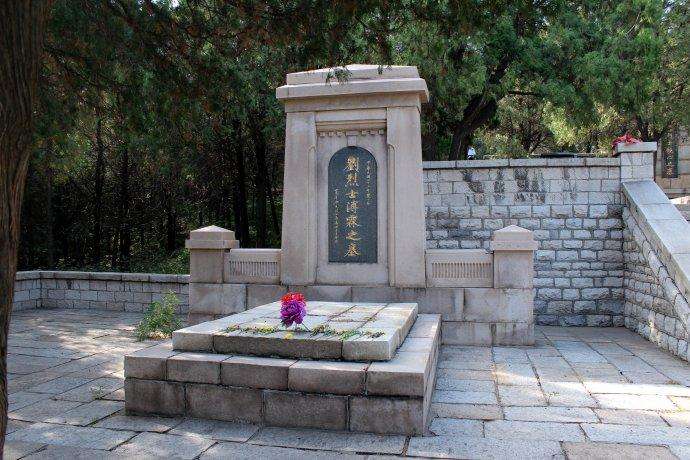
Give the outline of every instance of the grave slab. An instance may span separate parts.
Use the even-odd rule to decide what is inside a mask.
[[[198,351],[269,357],[298,358],[356,361],[387,361],[393,358],[397,349],[406,338],[417,318],[418,308],[416,303],[374,303],[322,302],[307,302],[307,315],[303,324],[287,328],[280,323],[280,302],[274,302],[216,320],[181,329],[173,333],[172,347],[175,353]],[[165,352],[149,357],[153,352],[140,352],[140,356],[128,363],[130,368],[139,370],[138,379],[143,375],[140,363],[144,356],[153,363],[153,359],[163,359]]]

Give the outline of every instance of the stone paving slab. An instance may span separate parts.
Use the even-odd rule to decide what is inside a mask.
[[[230,354],[265,356],[278,356],[286,358],[341,359],[349,361],[386,361],[393,357],[397,348],[402,344],[417,318],[417,303],[356,303],[334,302],[307,302],[307,315],[301,327],[286,328],[280,324],[280,302],[274,302],[216,320],[181,329],[173,333],[173,349],[180,351],[203,351]]]
[[[595,423],[599,421],[597,415],[591,408],[553,407],[504,407],[505,420],[515,420],[545,422],[560,422],[573,423],[586,422]]]
[[[175,436],[166,434],[152,433],[149,432],[145,433],[140,433],[125,444],[117,448],[113,453],[128,457],[136,458],[157,457],[162,458],[193,459],[213,445],[214,441],[194,436]]]
[[[589,439],[600,442],[627,443],[653,445],[690,445],[690,428],[684,427],[650,426],[635,426],[604,424],[583,424],[582,427]]]
[[[34,422],[42,422],[52,417],[59,416],[65,412],[80,406],[82,403],[73,401],[51,400],[44,400],[15,411],[10,412],[8,415],[9,418],[23,421]]]
[[[18,392],[11,393],[8,397],[9,407],[9,411],[11,412],[19,410],[27,406],[34,404],[39,401],[51,398],[49,394],[44,394],[21,391]]]
[[[436,417],[462,419],[489,420],[503,419],[503,412],[501,407],[497,405],[475,404],[458,404],[432,403],[431,408],[431,416]]]
[[[461,419],[461,420],[450,418],[435,418],[432,422],[429,428],[429,432],[437,436],[457,436],[459,435],[465,437],[482,437],[484,430],[484,425],[481,421]]]
[[[667,447],[655,446],[644,446],[629,444],[614,444],[594,442],[585,442],[579,443],[565,442],[563,446],[569,460],[605,460],[609,459],[626,460],[635,460],[643,458],[665,460],[676,460]]]
[[[122,430],[129,430],[141,432],[146,431],[163,433],[170,430],[184,421],[180,418],[158,417],[133,416],[121,415],[114,415],[100,421],[93,426],[99,428],[104,428]]]
[[[597,416],[602,423],[618,424],[623,425],[667,425],[659,413],[653,411],[639,410],[615,409],[594,409]]]
[[[559,441],[585,441],[585,435],[577,424],[567,423],[496,420],[486,422],[484,426],[485,430],[485,437],[490,438],[503,439],[510,438],[515,439],[536,440]]]
[[[559,442],[553,441],[530,441],[507,439],[491,439],[476,437],[437,436],[435,437],[414,437],[410,439],[407,455],[418,457],[418,456],[436,458],[452,458],[513,459],[518,458],[541,459],[550,459],[562,457],[562,450]]]
[[[109,450],[128,440],[138,433],[127,431],[119,431],[87,427],[81,427],[42,423],[35,423],[29,427],[15,432],[5,437],[9,441],[17,441],[39,443],[87,448],[94,449]]]
[[[352,433],[267,427],[261,430],[256,436],[251,439],[250,443],[255,444],[297,448],[317,450],[323,450],[345,452],[355,452],[377,454],[402,454],[405,442],[405,436],[386,436],[362,433]]]
[[[214,443],[199,458],[292,458],[296,459],[365,458],[371,456],[380,459],[401,455],[429,457],[490,458],[522,458],[663,458],[690,458],[690,444],[677,444],[690,438],[686,422],[690,414],[690,366],[625,329],[537,327],[535,347],[477,347],[443,346],[439,352],[438,382],[432,405],[430,431],[421,437],[375,435],[374,439],[351,437],[362,433],[326,432],[342,439],[322,438],[324,431],[316,429],[295,429],[299,434],[285,434],[281,428],[252,428],[236,433],[234,423],[200,421],[178,417],[138,417],[118,412],[84,427],[9,419],[8,443],[46,446],[24,458],[47,459],[61,458],[88,459],[133,458],[118,453],[137,433],[156,432],[168,437],[192,436]],[[100,399],[89,390],[98,384],[110,383],[104,391],[122,385],[123,355],[161,344],[157,342],[135,342],[132,332],[142,315],[94,311],[36,310],[13,314],[11,340],[16,364],[30,352],[26,349],[47,350],[35,358],[57,358],[53,367],[41,368],[50,361],[34,362],[34,372],[8,375],[12,410],[41,418],[61,416],[94,402],[122,398],[123,388],[115,388]],[[499,403],[500,389],[507,388],[540,388],[547,405],[526,406]],[[579,428],[585,440],[576,442],[527,439],[538,427],[562,426],[570,433]],[[672,408],[641,409],[601,407],[598,397],[641,400],[670,401]],[[32,393],[30,388],[63,377],[90,379],[87,383],[60,393]],[[487,381],[495,387],[493,391],[472,392],[471,379],[479,382],[475,388],[488,391]],[[396,446],[381,454],[372,451],[388,444]],[[141,442],[145,450],[156,442]],[[669,382],[655,382],[662,374]],[[57,443],[77,444],[81,447],[61,446]],[[287,366],[282,374],[287,387]],[[54,405],[71,404],[71,409]],[[537,385],[528,384],[533,376]]]
[[[681,460],[689,460],[690,458],[690,446],[685,446],[671,445],[673,446],[669,446],[669,450],[676,456]]]
[[[48,445],[45,449],[44,449],[25,457],[21,460],[54,460],[58,459],[63,460],[105,460],[122,459],[122,456],[109,451],[74,447],[54,445]]]
[[[4,444],[3,460],[15,460],[26,457],[32,453],[40,450],[47,445],[42,443],[37,443],[17,441],[9,441]]]
[[[59,415],[54,416],[44,420],[49,423],[53,423],[75,425],[85,426],[102,419],[123,409],[124,403],[117,401],[104,401],[99,400],[90,402],[69,410]]]
[[[327,460],[331,459],[342,460],[364,460],[369,458],[368,456],[352,454],[329,452],[324,452],[287,448],[233,443],[227,442],[223,442],[215,445],[199,457],[204,460],[223,460],[227,459],[240,460],[261,460],[270,459],[293,460]]]
[[[170,434],[185,436],[197,436],[225,441],[242,442],[246,441],[254,435],[259,429],[257,425],[198,419],[188,419],[183,422],[170,431]]]

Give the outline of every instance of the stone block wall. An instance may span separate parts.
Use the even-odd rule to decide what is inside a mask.
[[[657,344],[661,348],[671,351],[677,355],[687,359],[687,333],[683,324],[678,318],[674,311],[672,303],[668,301],[656,273],[651,269],[631,231],[626,228],[624,232],[624,254],[626,266],[626,273],[624,282],[625,296],[625,326]],[[626,223],[631,223],[630,213],[626,211],[625,216]]]
[[[515,225],[532,230],[539,243],[535,256],[535,319],[539,325],[623,326],[623,233],[620,158],[572,158],[568,159],[539,159],[483,160],[448,162],[424,162],[424,173],[427,240],[427,248],[488,248],[492,232],[509,225]]]
[[[168,292],[174,292],[180,301],[179,313],[187,313],[189,302],[188,287],[189,275],[148,274],[144,273],[112,273],[49,271],[17,272],[13,307],[14,311],[30,308],[76,308],[142,312],[146,310],[151,302],[159,300]]]
[[[688,360],[688,322],[690,318],[690,307],[687,301],[690,283],[687,276],[690,266],[685,253],[690,247],[690,226],[653,181],[646,181],[624,184],[624,198],[626,205],[623,216],[625,224],[624,239],[624,255],[626,266],[624,281],[625,297],[625,326],[641,335],[666,350],[684,359]]]
[[[13,307],[13,311],[17,311],[36,308],[40,307],[41,303],[41,283],[40,272],[34,271],[30,271],[28,272],[19,272],[16,276],[14,290]]]

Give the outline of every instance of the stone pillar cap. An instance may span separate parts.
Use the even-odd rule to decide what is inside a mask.
[[[185,247],[189,249],[228,249],[238,247],[239,243],[235,238],[235,234],[234,231],[229,230],[213,225],[190,231],[190,238],[186,242]]]
[[[368,94],[403,93],[414,93],[418,94],[422,103],[428,102],[429,96],[426,82],[420,78],[416,66],[381,66],[373,64],[351,64],[344,67],[325,68],[287,74],[286,85],[276,88],[276,97],[280,100],[299,99],[340,95],[353,96]],[[345,78],[340,82],[337,77],[338,72]]]
[[[537,243],[534,239],[533,231],[514,225],[509,226],[495,231],[492,236],[492,240],[490,246],[493,251],[499,250],[512,251],[533,251],[537,249]]]
[[[657,152],[657,142],[639,142],[635,143],[627,144],[623,142],[619,142],[616,146],[616,150],[615,155],[626,152],[630,153],[641,152]]]

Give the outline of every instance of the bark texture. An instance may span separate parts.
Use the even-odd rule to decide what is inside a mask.
[[[0,4],[0,291],[0,458],[4,453],[4,443],[7,421],[7,338],[11,312],[19,242],[21,205],[32,142],[34,105],[37,99],[37,82],[46,20],[51,2],[46,0],[2,0]]]

